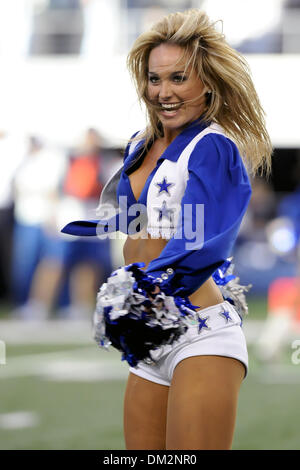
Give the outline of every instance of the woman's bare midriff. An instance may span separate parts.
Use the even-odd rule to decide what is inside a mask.
[[[141,233],[134,236],[128,236],[125,242],[123,249],[124,260],[126,265],[131,263],[140,262],[144,262],[146,266],[144,269],[147,267],[151,260],[158,257],[168,241],[161,238],[156,239],[152,238],[149,235],[143,239]],[[199,310],[223,302],[223,298],[219,289],[212,278],[211,276],[206,282],[189,297],[192,304],[200,307]]]

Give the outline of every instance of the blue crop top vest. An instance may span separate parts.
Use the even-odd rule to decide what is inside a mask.
[[[147,179],[138,201],[134,197],[128,176],[129,169],[134,170],[143,154],[143,140],[139,141],[131,153],[129,144],[125,150],[123,167],[117,172],[113,191],[115,200],[121,196],[127,196],[126,206],[119,206],[119,213],[107,220],[78,221],[72,222],[62,229],[62,232],[77,235],[97,236],[97,226],[106,227],[108,233],[120,229],[127,232],[131,222],[137,217],[130,214],[130,207],[138,202],[147,205],[148,219],[158,220],[166,216],[166,207],[171,199],[177,201],[180,208],[173,234],[159,256],[151,261],[145,271],[156,277],[160,277],[169,267],[174,271],[162,282],[169,287],[174,295],[179,291],[181,296],[189,296],[199,288],[226,260],[230,255],[251,196],[251,188],[248,176],[241,157],[235,143],[220,132],[210,132],[203,136],[193,147],[186,161],[186,169],[182,164],[182,155],[200,133],[207,130],[209,124],[198,120],[186,127],[170,144],[158,160],[156,166]],[[186,247],[196,239],[186,238],[183,228],[187,222],[196,230],[196,208],[199,204],[204,206],[204,216],[203,239],[199,245],[195,244],[193,249]],[[124,212],[128,218],[125,230],[120,222]],[[187,215],[184,209],[185,204],[192,208]],[[181,236],[176,236],[180,230]],[[161,207],[155,207],[158,203]]]

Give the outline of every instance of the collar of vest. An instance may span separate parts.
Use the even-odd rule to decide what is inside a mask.
[[[211,124],[207,122],[201,121],[201,117],[191,123],[179,133],[166,149],[159,159],[164,159],[176,162],[185,148],[193,138]],[[126,171],[138,158],[139,153],[143,147],[144,139],[142,139],[134,144],[134,149],[130,153],[124,164],[124,170]]]
[[[209,126],[209,123],[202,122],[198,119],[190,124],[174,139],[161,156],[161,158],[176,162],[186,147],[192,139],[207,127]]]

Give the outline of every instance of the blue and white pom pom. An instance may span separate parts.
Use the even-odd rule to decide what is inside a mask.
[[[145,266],[144,263],[135,263],[117,269],[102,286],[97,296],[96,310],[94,316],[94,338],[99,346],[107,348],[111,345],[123,353],[122,360],[126,360],[130,366],[135,367],[140,360],[149,364],[155,362],[150,352],[167,344],[171,344],[179,338],[187,329],[190,318],[194,318],[196,307],[191,304],[188,298],[175,297],[168,295],[161,291],[155,294],[153,292],[158,284],[152,276],[148,275],[140,268]]]
[[[228,258],[223,264],[223,265],[214,272],[212,276],[215,282],[219,287],[223,296],[223,298],[233,304],[242,320],[244,316],[248,314],[248,308],[246,300],[245,293],[249,291],[252,286],[250,283],[248,286],[243,286],[239,284],[240,279],[233,274],[234,266],[232,262],[232,258]]]
[[[145,273],[141,268],[146,265],[142,263],[134,263],[127,266],[122,267],[113,272],[106,282],[101,287],[97,296],[96,310],[94,316],[94,338],[99,346],[107,348],[111,345],[123,353],[122,360],[126,360],[130,366],[134,367],[141,361],[150,364],[155,362],[151,353],[165,345],[174,343],[186,331],[191,320],[198,320],[197,306],[192,305],[187,297],[179,297],[180,288],[176,290],[173,297],[174,290],[170,287],[163,288],[154,277]],[[231,258],[225,261],[221,267],[214,272],[213,279],[219,287],[224,298],[234,305],[242,319],[248,311],[245,295],[252,285],[244,286],[238,285],[239,279],[233,273],[234,266]],[[160,286],[160,292],[154,293],[155,287]]]

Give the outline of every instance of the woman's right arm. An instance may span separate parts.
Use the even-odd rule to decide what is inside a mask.
[[[61,232],[64,233],[76,236],[100,236],[106,234],[113,233],[120,230],[120,227],[124,228],[123,226],[121,214],[122,212],[122,206],[117,213],[112,216],[109,216],[109,207],[107,207],[107,214],[105,214],[105,206],[100,210],[104,209],[104,213],[101,219],[85,220],[81,220],[73,221],[69,223],[61,229]],[[130,139],[125,149],[124,154],[123,165],[131,152],[131,143],[134,138],[138,133],[137,131]]]

